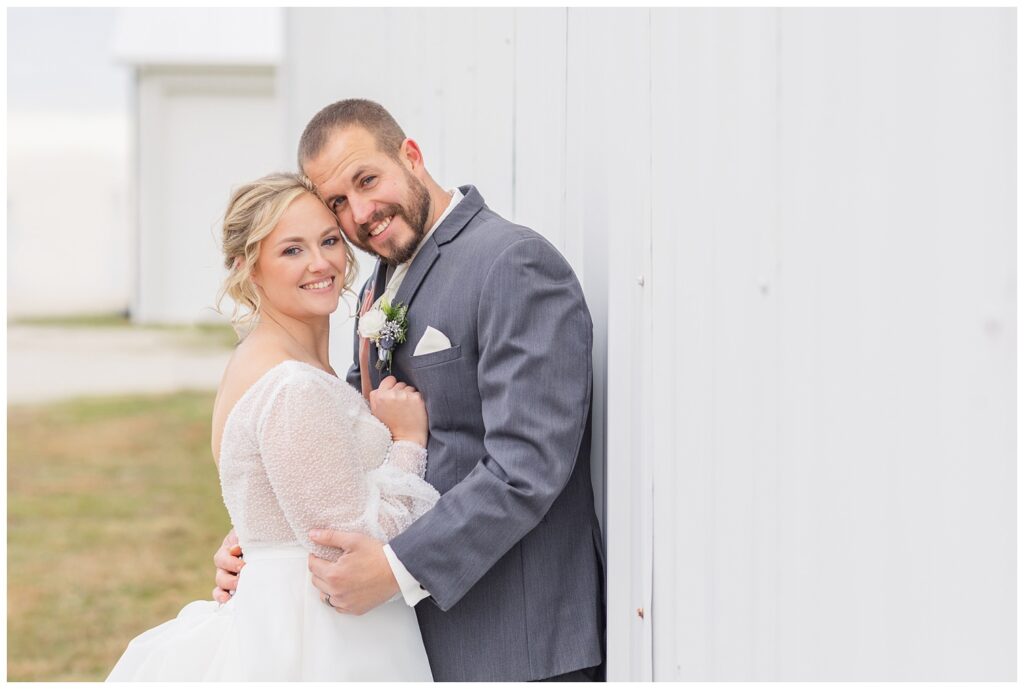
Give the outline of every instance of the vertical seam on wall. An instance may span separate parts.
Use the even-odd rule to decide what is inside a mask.
[[[711,358],[708,377],[709,395],[708,405],[707,468],[708,481],[705,487],[707,499],[706,511],[709,537],[705,545],[707,559],[704,564],[705,584],[708,590],[706,612],[708,623],[708,642],[705,648],[705,681],[718,681],[715,646],[718,628],[715,603],[718,592],[716,584],[715,568],[717,540],[715,536],[718,523],[716,512],[717,501],[716,484],[718,476],[716,459],[717,455],[716,429],[717,381],[718,360],[716,342],[718,337],[717,322],[717,286],[715,281],[718,246],[716,228],[718,216],[717,198],[713,191],[708,191],[710,199],[708,211],[710,238],[710,270],[707,278],[709,307],[708,342]],[[715,126],[709,157],[713,158],[721,137],[721,127]],[[716,114],[720,106],[720,92],[711,85],[714,102],[710,110]],[[714,52],[713,42],[706,48],[710,54],[709,59],[716,70],[719,66],[718,57]],[[718,27],[710,14],[707,23],[711,25],[710,32],[713,38],[718,39]],[[714,189],[718,178],[713,178],[709,186]],[[712,175],[717,174],[713,168]],[[698,74],[698,89],[700,83]]]
[[[518,142],[517,138],[518,124],[518,81],[519,77],[518,66],[518,29],[519,9],[513,9],[512,54],[513,65],[512,102],[512,176],[511,203],[514,222],[520,222],[517,204],[517,154]]]
[[[563,73],[563,103],[561,147],[562,185],[560,211],[561,215],[560,222],[563,229],[560,249],[565,253],[567,249],[569,237],[568,218],[568,205],[569,197],[568,193],[569,179],[568,151],[569,111],[569,9],[567,6],[564,11],[564,44]],[[583,257],[579,256],[581,271],[583,267]],[[602,523],[607,524],[605,513]],[[586,277],[581,276],[581,283]]]
[[[786,379],[782,372],[782,341],[781,313],[783,296],[781,286],[782,206],[783,169],[782,160],[783,150],[783,132],[782,105],[783,99],[782,76],[782,29],[783,9],[776,9],[775,77],[776,81],[776,145],[775,214],[774,269],[775,319],[775,349],[777,378],[775,387],[776,403],[775,430],[775,506],[775,553],[781,553],[781,460],[781,416],[778,412],[781,408],[781,382]],[[770,679],[777,681],[781,674],[781,618],[782,614],[781,597],[781,572],[775,571],[775,612],[774,629],[775,633],[774,668],[775,677]],[[781,558],[776,558],[777,566]]]
[[[655,342],[654,311],[655,286],[654,265],[654,229],[653,224],[655,200],[654,194],[651,190],[654,172],[653,157],[654,142],[653,53],[652,47],[653,21],[653,10],[648,8],[647,42],[648,76],[648,128],[647,155],[648,179],[648,212],[646,257],[644,271],[650,277],[645,298],[648,305],[650,342]],[[655,663],[654,622],[656,613],[654,600],[655,556],[655,521],[654,466],[653,457],[647,456],[648,482],[644,489],[647,494],[650,554],[648,587],[650,592],[650,599],[647,624],[649,628],[650,638],[649,676],[653,682]],[[648,381],[653,381],[653,370],[651,376],[643,378]],[[653,367],[653,358],[648,365]]]

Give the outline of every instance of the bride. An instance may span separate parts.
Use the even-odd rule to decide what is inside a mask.
[[[370,680],[429,681],[431,676],[414,611],[399,598],[359,617],[338,613],[311,584],[307,563],[309,554],[334,560],[341,551],[312,543],[307,532],[322,528],[359,531],[386,542],[432,507],[439,495],[423,478],[426,461],[427,421],[424,403],[414,389],[389,377],[370,395],[369,406],[359,392],[337,377],[328,360],[328,320],[354,276],[354,257],[342,237],[335,218],[315,194],[311,183],[301,175],[275,174],[241,187],[233,194],[224,221],[223,244],[228,275],[223,291],[238,304],[232,318],[238,328],[252,327],[229,361],[214,405],[212,443],[225,503],[246,558],[235,595],[225,604],[199,600],[186,605],[176,618],[136,636],[115,666],[107,681],[161,680]]]

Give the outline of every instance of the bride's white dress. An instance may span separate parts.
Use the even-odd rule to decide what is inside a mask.
[[[224,606],[209,600],[186,604],[177,617],[132,639],[107,681],[256,680],[376,681],[387,680],[430,681],[431,675],[414,611],[399,596],[360,617],[341,614],[323,604],[308,572],[307,553],[335,560],[342,552],[312,543],[306,534],[315,527],[363,532],[386,542],[433,506],[439,494],[423,480],[427,451],[411,442],[392,442],[389,430],[371,414],[362,396],[345,382],[305,363],[285,361],[267,372],[240,398],[226,420],[221,446],[219,469],[224,501],[243,549],[245,563],[235,596]]]

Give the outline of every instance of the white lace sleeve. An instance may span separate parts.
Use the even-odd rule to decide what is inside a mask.
[[[331,381],[309,371],[287,376],[268,397],[256,428],[262,464],[284,515],[299,542],[317,556],[333,559],[341,555],[339,550],[313,544],[308,537],[308,530],[320,528],[363,532],[385,542],[402,531],[433,506],[439,496],[435,489],[423,480],[427,450],[409,442],[392,443],[387,427],[371,415],[361,398]]]

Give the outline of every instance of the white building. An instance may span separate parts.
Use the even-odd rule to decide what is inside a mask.
[[[232,187],[277,169],[295,167],[283,153],[277,68],[281,57],[282,11],[277,9],[133,9],[121,9],[113,51],[117,58],[135,69],[135,146],[133,171],[137,241],[135,269],[136,279],[131,308],[132,320],[142,323],[223,320],[211,307],[225,273],[220,252],[220,226]]]

